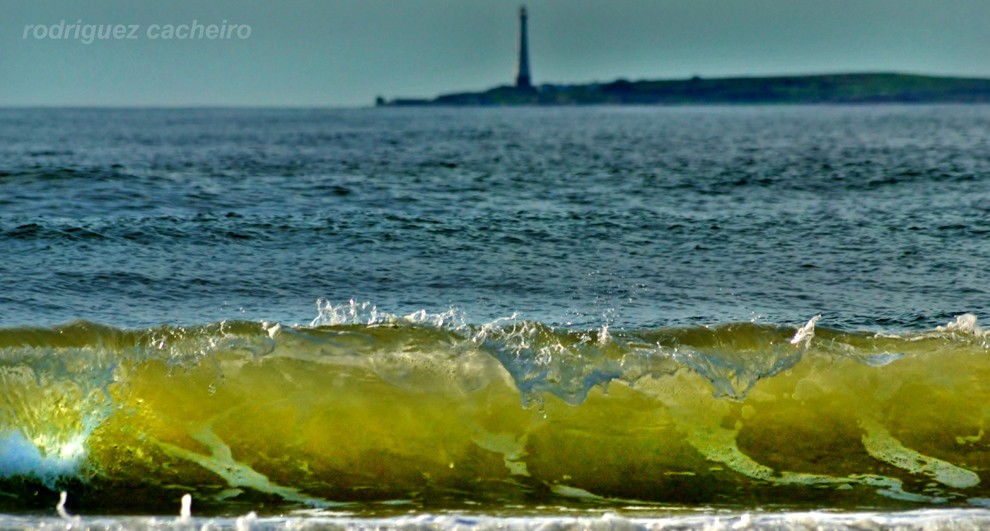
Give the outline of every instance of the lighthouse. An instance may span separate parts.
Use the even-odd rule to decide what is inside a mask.
[[[519,46],[518,69],[516,80],[516,88],[519,90],[532,90],[529,64],[527,34],[527,14],[525,6],[521,6],[519,13],[520,35]]]

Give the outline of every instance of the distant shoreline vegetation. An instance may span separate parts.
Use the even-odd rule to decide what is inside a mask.
[[[759,77],[704,78],[698,76],[680,80],[646,80],[632,81],[621,79],[605,83],[573,84],[546,84],[527,89],[506,85],[479,92],[465,92],[445,94],[431,99],[400,98],[389,100],[380,97],[375,100],[377,106],[496,106],[519,105],[658,105],[697,104],[829,104],[866,103],[990,103],[990,79],[932,76],[889,73],[858,73]]]

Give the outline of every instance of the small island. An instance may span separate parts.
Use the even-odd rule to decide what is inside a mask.
[[[431,99],[377,99],[378,106],[427,106],[592,105],[764,104],[944,103],[990,103],[990,79],[934,76],[891,73],[854,73],[848,74],[799,75],[791,76],[707,78],[696,77],[678,80],[644,80],[632,81],[621,79],[605,83],[530,86],[506,85],[479,92],[465,92],[445,94]]]
[[[622,79],[604,83],[533,85],[529,57],[527,9],[523,5],[518,13],[519,39],[516,79],[513,85],[500,86],[479,92],[462,92],[445,94],[434,98],[376,98],[376,106],[414,106],[629,105],[786,104],[865,104],[888,103],[990,103],[990,79],[920,75],[900,73],[854,73],[706,78],[695,76],[688,79],[646,80],[633,81]]]

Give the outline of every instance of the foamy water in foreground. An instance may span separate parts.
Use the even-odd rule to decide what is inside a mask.
[[[745,512],[697,508],[662,511],[646,508],[625,508],[623,513],[544,508],[539,512],[525,516],[501,516],[490,514],[455,513],[445,514],[411,513],[405,516],[383,517],[360,517],[322,511],[310,511],[306,514],[260,517],[254,512],[235,517],[193,517],[189,510],[189,498],[184,499],[179,517],[82,517],[69,514],[64,508],[65,493],[55,509],[59,516],[0,517],[0,528],[60,529],[73,528],[96,529],[176,529],[219,530],[284,529],[357,529],[444,530],[604,530],[703,529],[707,531],[724,531],[744,529],[829,530],[900,530],[983,529],[990,524],[990,511],[983,509],[932,509],[898,512]]]

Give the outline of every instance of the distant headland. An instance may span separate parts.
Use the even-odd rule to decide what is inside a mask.
[[[479,92],[465,92],[445,94],[431,99],[377,99],[378,106],[426,106],[593,105],[766,104],[929,103],[990,103],[990,79],[949,77],[888,73],[855,73],[793,76],[707,78],[696,77],[679,80],[651,80],[631,81],[620,79],[611,82],[561,85],[545,84],[535,87],[501,86]]]
[[[868,103],[990,103],[990,79],[980,78],[945,77],[892,73],[859,73],[750,77],[693,78],[677,80],[644,80],[632,81],[621,79],[605,83],[533,85],[529,57],[527,11],[524,5],[518,13],[519,35],[517,70],[514,85],[499,86],[485,91],[452,93],[425,99],[400,98],[389,100],[380,97],[376,98],[376,106],[499,106],[522,105],[649,105],[706,104],[835,104]]]

